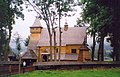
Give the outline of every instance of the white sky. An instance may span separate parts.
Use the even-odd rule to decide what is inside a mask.
[[[16,23],[13,25],[12,35],[17,32],[18,32],[22,39],[23,38],[24,39],[28,37],[29,34],[30,36],[30,28],[28,27],[32,26],[37,15],[36,12],[32,11],[33,12],[29,12],[27,11],[29,10],[24,7],[23,13],[25,17],[24,16],[24,20],[23,20],[20,18],[15,20]],[[79,8],[79,12],[75,12],[77,13],[73,16],[72,17],[68,17],[61,19],[61,26],[63,27],[66,20],[67,18],[67,22],[69,26],[70,27],[72,27],[77,24],[76,23],[77,18],[81,15],[79,14],[80,12],[80,7],[77,7],[78,10]],[[42,19],[40,22],[41,22],[42,27],[46,27],[45,23]]]

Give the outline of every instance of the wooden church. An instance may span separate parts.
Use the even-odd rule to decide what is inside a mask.
[[[63,61],[87,61],[91,60],[89,49],[86,44],[87,41],[86,32],[87,27],[68,27],[67,31],[66,29],[65,31],[64,28],[61,28],[62,33],[61,36],[61,47],[60,60]],[[43,62],[50,61],[50,46],[49,41],[50,41],[48,32],[47,28],[42,27],[40,20],[37,16],[33,24],[30,28],[30,39],[28,47],[28,50],[31,50],[36,54],[37,58],[37,62]],[[56,29],[56,55],[58,61],[59,44],[59,29]],[[52,57],[54,61],[54,47],[52,47]],[[67,24],[66,22],[65,27]]]

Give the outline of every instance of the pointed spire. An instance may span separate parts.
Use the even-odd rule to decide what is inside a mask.
[[[42,27],[41,24],[40,19],[37,15],[36,18],[32,26],[33,27]]]

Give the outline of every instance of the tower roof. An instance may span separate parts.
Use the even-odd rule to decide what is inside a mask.
[[[37,27],[42,27],[41,24],[39,16],[38,18],[37,16],[33,24],[30,28]]]

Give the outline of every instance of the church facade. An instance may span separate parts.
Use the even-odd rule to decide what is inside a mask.
[[[64,28],[61,28],[62,33],[61,34],[61,47],[60,60],[63,61],[87,61],[91,60],[91,59],[90,55],[89,50],[86,44],[87,40],[86,35],[86,31],[87,27],[68,27],[68,30],[64,30]],[[50,45],[49,40],[50,42],[49,35],[47,28],[42,27],[41,22],[40,24],[40,19],[36,17],[36,18],[33,24],[30,28],[30,39],[28,47],[28,50],[33,50],[36,54],[38,63],[39,62],[51,61],[50,60]],[[59,46],[59,29],[57,29],[55,30],[56,34],[56,53],[55,55],[54,52],[54,46],[52,46],[52,58],[54,61],[54,57],[56,54],[56,59],[58,60]],[[52,40],[53,44],[51,45],[54,45],[54,37],[51,38],[53,38]]]

